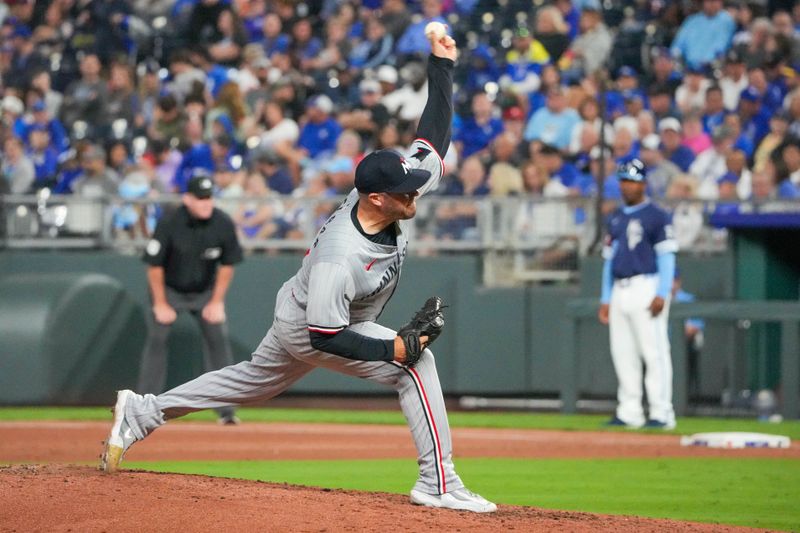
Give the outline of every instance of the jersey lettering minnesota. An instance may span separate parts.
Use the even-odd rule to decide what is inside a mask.
[[[394,291],[407,253],[408,221],[397,221],[397,246],[374,243],[360,233],[351,220],[351,212],[360,198],[355,188],[326,222],[317,234],[297,274],[285,283],[278,296],[276,318],[296,324],[302,320],[310,330],[325,333],[336,333],[351,324],[376,320]],[[411,168],[420,168],[431,172],[431,177],[419,191],[420,196],[436,188],[444,171],[443,163],[434,148],[425,140],[417,139],[412,145],[411,156],[405,159]]]
[[[619,208],[608,218],[608,231],[602,257],[612,260],[612,274],[615,279],[621,279],[643,274],[654,274],[658,271],[656,257],[662,253],[677,252],[678,246],[673,236],[670,214],[648,202],[642,205],[631,208]]]

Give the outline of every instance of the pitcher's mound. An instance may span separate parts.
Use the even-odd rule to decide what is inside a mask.
[[[336,532],[437,531],[593,531],[637,532],[658,531],[741,531],[745,528],[618,516],[546,510],[536,508],[500,505],[498,512],[486,515],[413,506],[405,495],[336,490],[191,475],[161,474],[130,470],[109,476],[89,466],[53,465],[14,465],[0,468],[0,523],[3,531],[117,531],[121,532],[170,531],[185,533],[198,531],[231,532],[249,531]]]

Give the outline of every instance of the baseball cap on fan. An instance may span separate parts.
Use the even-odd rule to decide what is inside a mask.
[[[682,130],[680,121],[673,117],[667,117],[660,120],[658,124],[658,132],[662,133],[667,130],[677,131],[675,132],[681,133]]]
[[[431,175],[428,170],[410,168],[400,154],[392,150],[378,150],[366,156],[357,166],[355,174],[355,187],[361,193],[408,193],[418,190],[427,182]]]
[[[308,107],[314,107],[318,109],[327,114],[330,114],[333,110],[333,102],[328,96],[323,94],[319,94],[309,99],[307,103]]]

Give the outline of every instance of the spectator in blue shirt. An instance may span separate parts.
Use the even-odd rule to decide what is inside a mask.
[[[571,0],[556,0],[555,4],[562,14],[565,22],[568,26],[568,34],[570,41],[574,40],[578,35],[580,28],[580,11]]]
[[[255,166],[258,173],[263,177],[265,182],[269,189],[280,194],[286,195],[291,193],[294,189],[294,184],[291,176],[280,157],[271,149],[263,149],[255,156]]]
[[[580,122],[580,117],[576,110],[568,107],[563,87],[557,86],[549,89],[547,94],[546,105],[534,113],[527,125],[524,134],[524,140],[529,141],[539,141],[544,144],[551,144],[561,150],[567,150],[569,146],[573,127]]]
[[[564,160],[562,153],[556,147],[549,145],[543,145],[537,157],[537,162],[541,162],[542,166],[551,180],[556,180],[569,189],[571,195],[577,196],[587,194],[588,190],[592,183],[581,174],[574,165]]]
[[[263,26],[266,12],[266,0],[250,0],[246,15],[242,18],[242,22],[247,35],[247,41],[251,43],[258,42],[262,40],[264,36]]]
[[[280,17],[275,13],[269,13],[264,17],[262,29],[264,37],[260,42],[267,57],[270,58],[276,53],[284,54],[288,53],[289,47],[291,42],[289,36],[282,32],[282,22]]]
[[[682,129],[680,122],[675,117],[668,117],[659,121],[658,128],[662,143],[662,152],[666,158],[678,166],[682,171],[687,172],[695,158],[694,152],[688,147],[680,143],[682,139],[681,135]]]
[[[29,158],[33,163],[35,171],[35,180],[33,184],[33,189],[37,189],[54,186],[58,168],[58,151],[52,147],[50,139],[50,131],[46,126],[38,124],[34,124],[29,127],[28,133],[27,146],[28,144],[27,154]]]
[[[299,64],[303,70],[306,70],[308,62],[319,54],[323,48],[323,44],[321,40],[314,36],[310,21],[307,19],[299,19],[294,24],[292,28],[292,40],[290,46],[290,54],[293,58],[294,64]]]
[[[399,39],[396,48],[397,53],[403,55],[428,54],[430,50],[430,44],[424,32],[425,26],[432,21],[436,21],[447,25],[447,21],[442,17],[442,4],[441,0],[422,0],[422,10],[423,18],[418,22],[410,25]]]
[[[176,171],[173,181],[174,188],[181,193],[185,192],[189,181],[197,170],[204,171],[210,175],[219,167],[227,164],[234,155],[233,151],[234,143],[233,139],[226,135],[218,135],[209,144],[203,143],[193,146],[185,153],[181,162]]]
[[[561,85],[561,73],[558,67],[552,64],[548,64],[543,66],[541,70],[539,91],[533,90],[528,93],[528,118],[532,117],[535,112],[545,107],[548,93],[551,87],[557,87]]]
[[[61,155],[59,160],[60,166],[52,192],[55,194],[72,194],[72,184],[80,177],[82,170],[80,163],[82,153],[88,145],[78,145],[77,148],[71,149]]]
[[[703,129],[706,133],[710,134],[718,127],[722,125],[726,114],[724,106],[723,94],[721,89],[718,85],[713,85],[706,90],[704,112],[702,118]]]
[[[298,142],[298,146],[306,151],[313,160],[321,155],[335,151],[337,140],[342,130],[340,124],[330,115],[333,111],[333,103],[330,98],[324,95],[317,95],[308,101],[307,116],[308,120],[301,130]]]
[[[741,119],[741,126],[742,134],[753,146],[757,146],[769,131],[769,119],[772,113],[761,106],[761,94],[752,86],[742,91],[739,102],[738,113]]]
[[[696,67],[706,65],[726,52],[729,46],[736,27],[736,23],[727,11],[723,10],[723,0],[702,0],[702,11],[688,17],[682,24],[672,44],[671,49],[673,55],[682,58],[686,64]]]
[[[748,160],[752,159],[755,149],[753,143],[742,132],[741,119],[737,113],[726,113],[724,119],[723,124],[733,131],[735,140],[733,147],[735,149],[740,150],[744,153]]]
[[[777,188],[777,197],[783,199],[800,199],[800,187],[792,182],[789,178],[785,178],[778,183]]]
[[[606,116],[612,120],[622,115],[626,114],[625,105],[625,100],[633,98],[641,98],[643,104],[646,100],[644,91],[639,86],[639,74],[633,67],[627,66],[623,66],[618,69],[617,75],[616,88],[606,93]]]
[[[497,82],[500,76],[500,70],[489,47],[483,44],[479,44],[476,48],[471,51],[468,60],[468,68],[464,85],[464,89],[467,94],[472,94],[479,91],[484,91],[487,83],[493,82]],[[537,87],[538,85],[538,75],[537,78]]]
[[[503,130],[503,121],[496,116],[494,107],[486,93],[480,92],[474,95],[472,99],[472,116],[464,121],[458,133],[453,139],[460,150],[461,157],[466,158],[474,154],[482,155],[481,152],[487,149],[490,144]]]
[[[206,75],[205,85],[212,97],[216,99],[222,87],[230,81],[230,73],[228,69],[214,62],[207,47],[199,44],[190,50],[190,57],[192,64]]]
[[[786,59],[776,53],[772,53],[767,59],[763,66],[750,69],[748,73],[750,84],[758,90],[762,97],[761,102],[762,108],[771,113],[779,112],[783,108],[784,100],[792,88],[796,87],[796,81],[788,82],[787,74],[793,79],[796,75],[786,73],[792,73],[798,69],[797,63],[794,69],[788,67]],[[798,54],[800,54],[800,37],[798,39]]]
[[[718,199],[714,209],[714,214],[734,214],[739,212],[739,200],[737,190],[739,178],[735,173],[729,171],[717,179]]]
[[[462,164],[456,180],[450,181],[444,188],[442,194],[446,196],[472,197],[466,200],[442,203],[437,209],[436,213],[437,225],[437,238],[447,240],[477,240],[479,236],[477,230],[477,216],[479,207],[474,198],[488,195],[490,191],[486,183],[486,171],[484,165],[476,155],[466,159]]]
[[[372,18],[367,20],[366,25],[366,38],[356,45],[354,47],[349,57],[349,63],[351,67],[358,69],[377,69],[381,64],[389,63],[393,49],[394,43],[394,39],[392,35],[387,32],[386,28],[381,20],[377,18]]]
[[[18,119],[14,127],[15,133],[19,138],[26,140],[29,138],[29,133],[34,126],[44,126],[50,133],[50,140],[52,147],[60,153],[69,148],[69,138],[61,121],[56,118],[51,118],[44,101],[40,99],[35,101],[31,106],[31,115],[27,117],[22,117]]]

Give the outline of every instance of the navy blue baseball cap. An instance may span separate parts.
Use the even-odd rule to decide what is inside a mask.
[[[637,71],[633,67],[626,65],[619,67],[617,72],[617,76],[620,77],[626,76],[627,77],[637,77],[638,75]]]
[[[618,179],[627,181],[642,182],[646,181],[646,174],[644,164],[638,159],[634,158],[624,163],[620,164],[617,170],[617,175]]]
[[[398,152],[384,149],[375,151],[366,156],[358,165],[355,172],[355,187],[361,193],[408,193],[416,191],[426,183],[432,174],[426,170],[412,168]]]

